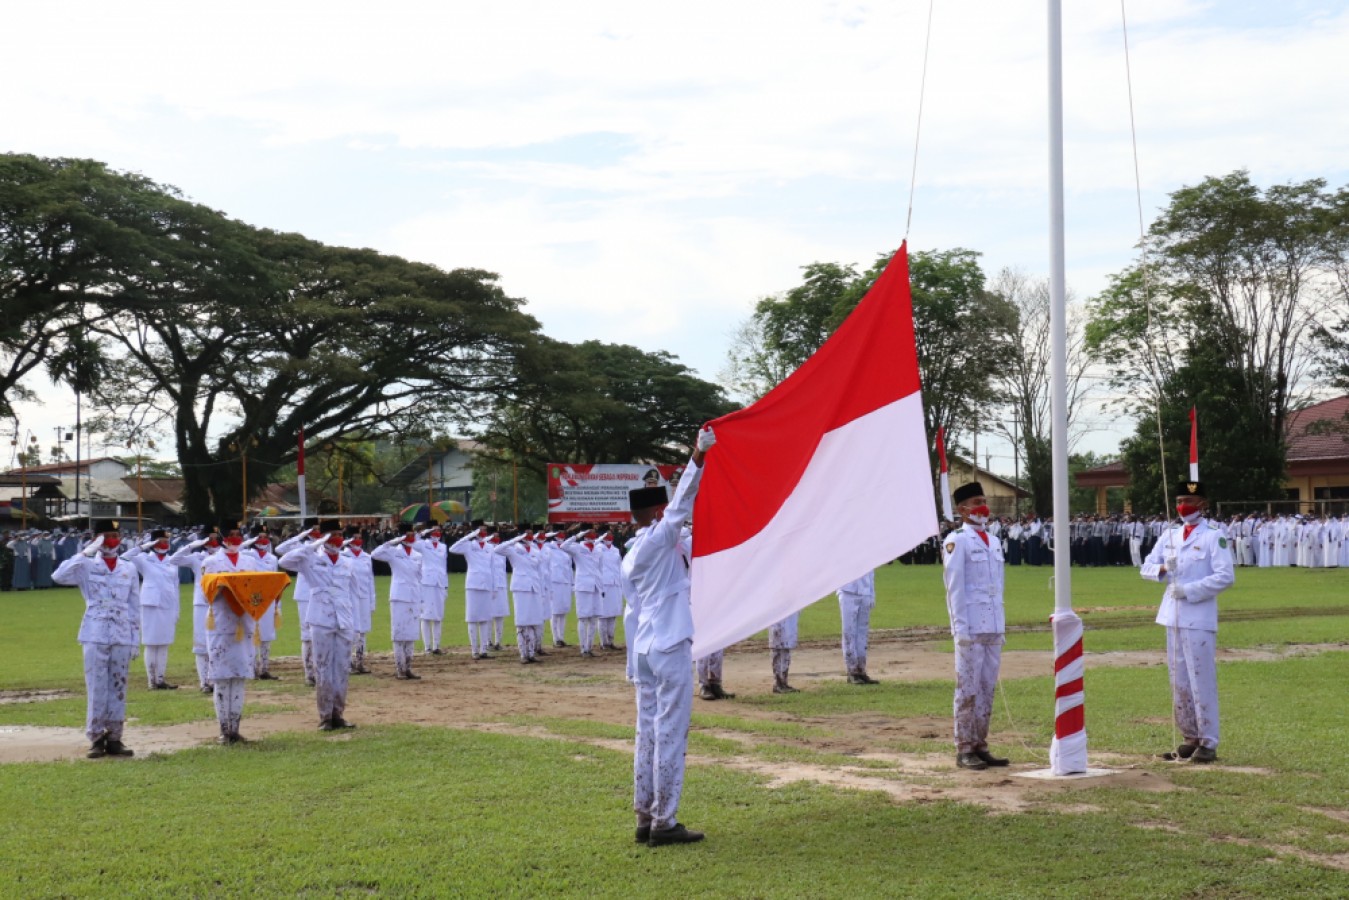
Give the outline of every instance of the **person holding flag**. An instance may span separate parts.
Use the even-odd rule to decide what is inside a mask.
[[[252,641],[257,624],[253,617],[232,607],[226,598],[226,589],[220,588],[208,599],[207,640],[209,659],[208,675],[213,685],[213,696],[220,732],[218,743],[231,745],[246,742],[239,732],[245,697],[245,682],[254,677],[254,655]],[[242,532],[238,520],[226,519],[220,526],[222,547],[206,559],[201,566],[203,581],[208,575],[244,573],[261,570],[256,554],[244,552]]]
[[[220,538],[215,528],[202,527],[203,536],[182,546],[169,558],[169,562],[190,573],[194,587],[193,596],[193,650],[199,681],[199,690],[203,693],[212,694],[214,689],[209,674],[209,654],[206,624],[210,606],[201,585],[204,563],[220,548]]]
[[[1206,505],[1205,484],[1196,480],[1181,483],[1176,490],[1176,511],[1181,520],[1159,539],[1140,570],[1141,577],[1167,585],[1155,622],[1167,628],[1167,659],[1172,689],[1175,722],[1184,740],[1173,752],[1164,753],[1164,758],[1206,763],[1216,761],[1219,738],[1219,715],[1216,670],[1217,596],[1234,583],[1234,566],[1226,538],[1203,517]]]
[[[975,480],[956,489],[954,499],[962,525],[948,536],[944,545],[944,579],[955,650],[956,685],[954,703],[956,761],[959,768],[978,770],[1009,765],[1009,760],[991,755],[987,742],[995,691],[998,681],[1002,647],[1005,642],[1005,620],[1003,604],[1003,555],[999,543],[990,539],[986,529],[990,514],[982,485]]]
[[[705,834],[688,829],[676,819],[682,789],[692,704],[692,643],[694,628],[690,602],[690,582],[680,545],[683,526],[691,517],[706,454],[717,441],[711,428],[703,428],[696,437],[694,453],[671,500],[664,487],[645,487],[628,493],[633,519],[639,528],[621,565],[626,594],[636,610],[637,630],[629,642],[633,647],[637,695],[637,719],[634,755],[634,802],[637,841],[654,846],[701,841]]]

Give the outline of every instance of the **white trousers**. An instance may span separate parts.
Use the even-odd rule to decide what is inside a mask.
[[[722,677],[724,651],[720,650],[696,660],[697,680],[702,687],[712,683],[721,683]]]
[[[875,600],[858,595],[841,594],[839,598],[842,628],[842,648],[847,673],[851,675],[863,673],[866,669],[869,634],[869,622]]]
[[[987,749],[987,739],[1000,666],[1001,653],[1005,638],[1003,634],[975,634],[969,641],[956,641],[955,654],[956,686],[954,701],[954,735],[958,752],[969,752]]]
[[[518,649],[522,660],[535,658],[540,645],[542,629],[542,625],[522,625],[516,627]]]
[[[311,638],[314,650],[314,663],[316,679],[316,699],[320,722],[341,717],[345,709],[349,675],[352,638],[350,633],[342,630],[316,626],[311,626]]]
[[[245,690],[245,678],[217,678],[214,683],[214,704],[222,736],[238,735],[244,702]]]
[[[165,681],[169,645],[145,645],[143,654],[148,686],[152,688],[157,684]]]
[[[83,647],[83,661],[87,698],[86,736],[92,743],[105,736],[110,740],[121,741],[126,713],[126,697],[128,686],[130,661],[135,649],[129,645],[85,643]]]
[[[578,641],[582,652],[592,652],[599,623],[597,617],[589,616],[578,619]]]
[[[420,622],[420,628],[424,651],[428,652],[439,649],[442,630],[443,620],[433,620],[422,618]]]
[[[685,639],[669,651],[638,654],[636,660],[636,692],[637,714],[634,761],[634,808],[639,825],[649,825],[655,829],[667,829],[677,824],[677,811],[683,787],[686,753],[692,706],[692,673],[691,641]]]
[[[1216,750],[1219,740],[1219,710],[1216,671],[1216,633],[1184,628],[1167,628],[1167,657],[1173,696],[1175,724],[1187,742],[1200,744]]]
[[[260,677],[264,674],[269,673],[270,651],[271,641],[261,640],[254,658],[254,674],[255,678]]]
[[[396,673],[405,676],[412,674],[412,661],[415,651],[415,641],[394,641],[393,644]]]
[[[616,637],[616,616],[600,617],[599,623],[600,639],[602,648],[612,649],[616,647],[615,641]]]
[[[355,640],[352,642],[351,659],[349,670],[352,673],[356,673],[365,668],[366,642],[366,633],[358,633]]]
[[[550,627],[552,639],[556,645],[565,641],[565,632],[566,626],[567,612],[550,614]]]
[[[500,616],[492,618],[492,632],[493,638],[492,643],[498,646],[502,645],[504,633],[504,616]]]
[[[469,621],[467,625],[471,652],[476,655],[486,652],[491,641],[491,621]]]

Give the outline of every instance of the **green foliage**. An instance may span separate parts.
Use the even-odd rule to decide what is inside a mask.
[[[690,452],[699,427],[733,408],[719,387],[696,377],[672,355],[663,351],[647,352],[631,346],[589,341],[574,345],[538,339],[522,357],[515,395],[494,406],[479,439],[492,450],[540,474],[548,462],[604,463],[680,463]]]

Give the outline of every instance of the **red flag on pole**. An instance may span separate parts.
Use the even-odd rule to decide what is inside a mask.
[[[939,479],[943,517],[948,521],[956,521],[953,512],[949,482],[948,464],[944,442],[944,428],[939,426],[937,430],[937,437],[936,446],[939,459]]]
[[[937,532],[915,340],[906,249],[903,245],[852,314],[809,360],[755,404],[713,421],[718,443],[708,456],[695,505],[691,595],[695,659],[756,633],[909,550]]]
[[[1198,453],[1197,434],[1197,422],[1196,407],[1192,407],[1189,413],[1191,427],[1190,445],[1189,458],[1189,476],[1191,481],[1199,481]]]
[[[303,428],[300,428],[298,439],[297,482],[297,487],[302,520],[308,517],[305,478],[305,444]]]

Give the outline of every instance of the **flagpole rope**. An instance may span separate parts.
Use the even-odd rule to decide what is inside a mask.
[[[1130,52],[1127,24],[1126,0],[1120,0],[1121,19],[1129,113],[1137,211],[1140,240],[1144,297],[1147,320],[1147,335],[1149,371],[1154,387],[1154,414],[1159,452],[1164,514],[1167,519],[1167,538],[1174,555],[1174,538],[1161,411],[1162,395],[1162,381],[1151,337],[1154,330],[1151,277],[1141,191],[1141,181]],[[1178,642],[1176,626],[1168,626],[1168,660],[1167,697],[1168,703],[1174,705],[1169,673],[1175,669],[1174,648]],[[1177,744],[1178,732],[1174,714],[1171,718],[1172,743]]]
[[[935,0],[929,0],[929,4],[920,87],[919,100],[911,174],[911,180],[904,238],[906,243],[908,239],[911,225],[916,185],[916,177],[923,111],[924,105],[926,81],[929,57],[933,10]]]

